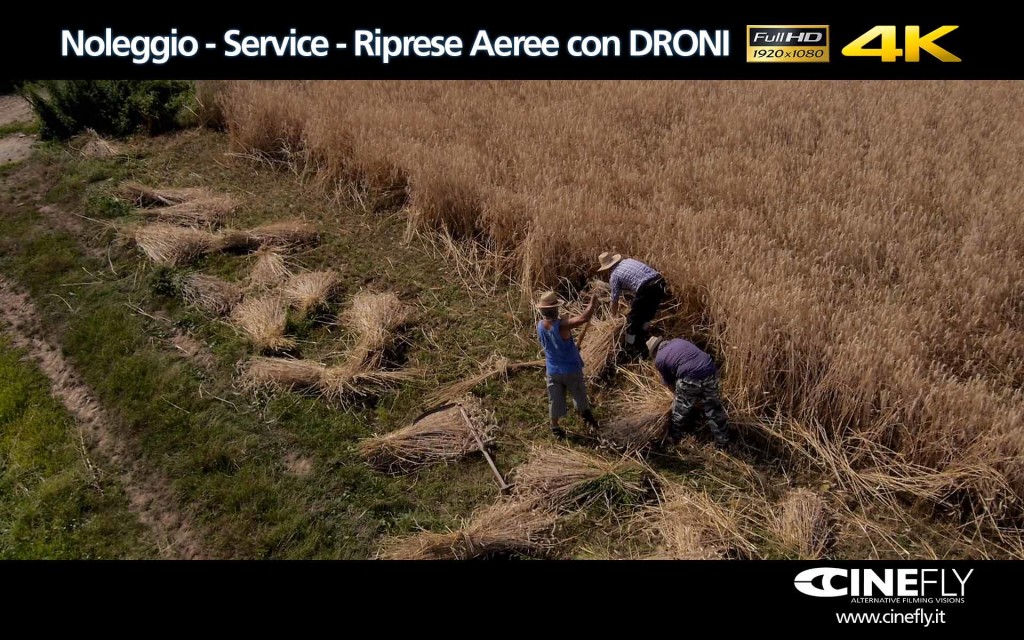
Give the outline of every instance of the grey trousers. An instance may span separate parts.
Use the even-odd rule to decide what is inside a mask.
[[[568,374],[547,374],[547,388],[550,404],[550,415],[552,419],[558,419],[563,417],[567,414],[566,392],[571,394],[577,411],[581,413],[588,411],[590,407],[586,392],[585,379],[582,371]]]

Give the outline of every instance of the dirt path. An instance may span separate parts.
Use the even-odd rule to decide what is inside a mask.
[[[9,95],[0,95],[0,126],[20,122],[27,122],[32,120],[33,116],[31,107],[27,101],[19,96]]]
[[[27,295],[15,291],[7,281],[0,277],[0,318],[15,346],[25,350],[29,356],[51,381],[51,391],[75,418],[90,449],[116,476],[129,498],[129,507],[152,532],[162,556],[172,559],[206,559],[196,531],[186,516],[180,512],[168,482],[159,472],[144,465],[133,443],[121,439],[110,429],[107,415],[93,398],[89,388],[84,384],[63,357],[58,347],[36,335],[40,323],[35,309]]]
[[[29,136],[19,133],[0,138],[0,165],[25,159],[31,154],[31,149],[35,141],[35,136]],[[17,96],[2,95],[0,99],[0,126],[21,122],[30,122],[33,118],[32,110],[27,101]]]

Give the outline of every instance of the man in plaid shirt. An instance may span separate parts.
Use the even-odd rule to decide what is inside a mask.
[[[611,289],[611,315],[617,313],[619,298],[623,292],[631,294],[633,298],[627,317],[626,333],[625,338],[627,352],[633,357],[642,357],[647,355],[646,341],[648,328],[667,292],[666,283],[660,274],[645,263],[632,259],[623,259],[622,255],[605,252],[599,256],[599,272],[609,272],[609,281]]]

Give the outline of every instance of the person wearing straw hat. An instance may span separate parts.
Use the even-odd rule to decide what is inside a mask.
[[[582,358],[572,334],[572,329],[587,324],[594,312],[596,296],[592,296],[583,313],[574,317],[564,317],[560,316],[561,300],[555,292],[550,291],[543,294],[535,306],[542,317],[537,325],[538,338],[544,352],[546,368],[546,378],[550,407],[551,431],[556,437],[565,438],[565,433],[558,423],[567,413],[566,394],[571,393],[577,411],[588,427],[595,431],[599,428],[591,410],[587,397]]]
[[[637,260],[628,258],[624,259],[622,255],[605,252],[599,255],[599,273],[608,273],[611,292],[611,315],[617,314],[619,298],[623,292],[632,294],[633,298],[627,317],[625,334],[626,352],[635,357],[645,356],[645,343],[648,328],[667,292],[666,284],[661,274],[646,264]]]
[[[661,337],[652,337],[646,342],[647,349],[665,385],[674,390],[675,399],[672,406],[669,437],[672,442],[678,442],[684,432],[692,426],[692,421],[698,416],[698,405],[702,410],[705,421],[715,439],[716,447],[725,448],[730,442],[726,413],[720,395],[718,370],[711,356],[689,341],[681,339],[666,340]]]

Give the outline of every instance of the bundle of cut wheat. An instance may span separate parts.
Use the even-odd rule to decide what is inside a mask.
[[[295,341],[285,335],[287,320],[287,307],[283,300],[274,296],[263,297],[247,299],[235,307],[231,315],[233,321],[241,330],[247,334],[255,346],[262,350],[269,351],[280,351],[295,347]]]
[[[215,227],[221,225],[225,219],[235,208],[235,202],[229,196],[207,196],[163,207],[149,208],[143,210],[149,218],[162,222],[186,226],[207,227]]]
[[[612,409],[615,416],[602,424],[601,437],[617,448],[627,451],[639,451],[662,440],[667,436],[674,394],[661,384],[653,368],[645,364],[640,373],[623,369],[619,370],[621,375],[627,379],[629,389],[625,400],[618,402]]]
[[[581,509],[602,500],[608,507],[637,505],[651,497],[657,485],[655,474],[643,464],[627,458],[606,459],[566,447],[534,447],[528,461],[514,471],[515,493],[523,499],[541,501],[556,509]]]
[[[317,391],[323,379],[326,366],[320,362],[287,358],[257,357],[249,361],[243,374],[243,380],[246,387],[255,391],[269,390],[282,391],[303,391],[310,390]]]
[[[654,557],[660,558],[685,560],[708,559],[721,559],[729,557],[756,557],[757,549],[750,539],[750,532],[744,529],[751,524],[747,519],[736,517],[728,510],[714,501],[706,493],[693,491],[677,485],[666,488],[662,502],[642,512],[641,517],[659,542],[659,550]]]
[[[580,347],[581,356],[584,362],[584,374],[588,380],[596,380],[605,374],[613,366],[621,344],[625,321],[624,316],[617,316],[607,319],[593,320],[585,336],[585,340],[581,340]]]
[[[324,308],[337,292],[340,284],[339,276],[333,271],[313,271],[296,274],[290,277],[281,288],[281,292],[285,299],[298,311],[303,314]]]
[[[216,249],[218,242],[218,235],[202,230],[158,223],[140,227],[134,231],[134,239],[146,256],[156,263],[169,266],[180,266],[190,263],[205,254]]]
[[[128,182],[121,184],[118,190],[121,197],[141,207],[152,207],[169,206],[212,196],[209,191],[203,188],[152,188],[136,182]]]
[[[515,553],[536,556],[547,555],[555,547],[554,530],[558,515],[542,506],[530,502],[502,501],[477,513],[458,530],[442,533],[425,532],[395,541],[385,546],[379,556],[384,559],[417,560],[469,559],[490,557]]]
[[[317,243],[320,237],[317,228],[313,225],[305,222],[294,220],[285,220],[271,223],[252,229],[248,233],[263,247],[297,247]]]
[[[293,275],[288,268],[284,257],[281,253],[268,249],[261,249],[254,253],[256,258],[248,277],[250,288],[261,289],[276,286]]]
[[[410,425],[387,434],[365,439],[359,444],[360,456],[373,468],[392,474],[408,472],[424,466],[448,463],[480,450],[480,443],[487,445],[491,439],[493,420],[476,399],[470,396],[462,399],[460,405],[449,406],[422,417]]]
[[[821,496],[808,489],[800,488],[790,492],[781,504],[781,512],[775,519],[773,528],[780,541],[802,559],[808,560],[821,559],[830,541],[832,521],[827,504]]]
[[[307,392],[320,398],[335,402],[342,402],[354,398],[366,398],[415,378],[415,373],[408,371],[367,371],[354,373],[345,366],[329,366],[320,362],[280,357],[272,358],[259,357],[251,360],[247,366],[243,375],[244,386],[255,391],[296,391]]]
[[[214,315],[226,315],[241,301],[243,293],[238,285],[212,276],[201,274],[192,274],[183,279],[181,286],[182,295],[187,303],[194,306],[207,313]]]
[[[412,312],[393,293],[377,293],[361,292],[354,297],[350,305],[342,315],[341,322],[356,335],[355,345],[346,359],[354,371],[364,371],[378,368],[387,349],[393,345],[396,336],[395,332],[408,322]]]

